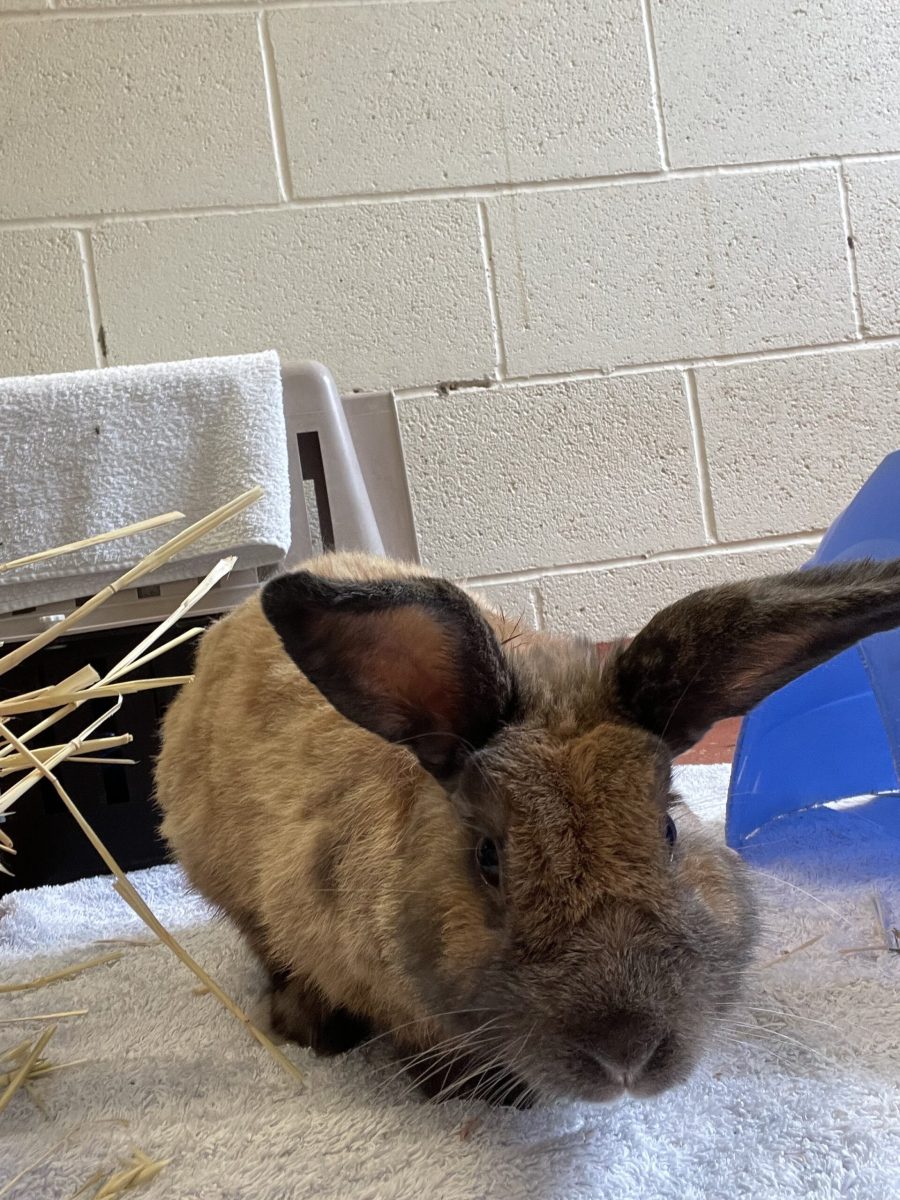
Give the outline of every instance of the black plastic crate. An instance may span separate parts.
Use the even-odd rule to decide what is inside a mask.
[[[166,708],[178,689],[164,688],[125,695],[121,708],[90,736],[101,737],[132,733],[132,744],[101,753],[138,760],[134,765],[103,765],[96,763],[61,763],[56,771],[75,803],[122,867],[129,870],[157,865],[167,860],[167,851],[158,834],[159,815],[153,802],[153,764],[159,749],[159,727]],[[14,840],[16,856],[2,855],[3,864],[14,872],[14,879],[0,872],[0,896],[16,889],[63,883],[109,872],[49,783],[43,780],[22,797],[2,819],[2,829]],[[158,623],[138,626],[61,637],[0,679],[0,697],[7,697],[58,682],[88,663],[103,675]],[[63,743],[77,734],[111,702],[108,697],[87,703],[38,737],[32,745]],[[182,675],[192,671],[196,643],[193,639],[158,657],[128,678]],[[194,626],[210,624],[216,617],[187,618],[162,636],[165,641]],[[23,731],[40,721],[46,713],[28,713],[8,721],[13,732]],[[0,794],[21,776],[15,773],[0,780]]]

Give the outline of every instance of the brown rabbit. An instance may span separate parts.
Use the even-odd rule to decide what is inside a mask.
[[[413,567],[357,555],[334,555],[273,580],[254,598],[210,629],[201,642],[194,679],[169,708],[157,774],[164,833],[193,883],[237,922],[272,975],[272,1020],[281,1031],[325,1054],[349,1048],[369,1032],[388,1033],[427,1092],[523,1103],[541,1095],[604,1101],[623,1092],[649,1097],[687,1077],[713,1027],[736,999],[754,938],[753,905],[745,869],[677,802],[670,781],[671,762],[720,718],[744,713],[768,693],[862,637],[900,623],[900,562],[827,567],[696,592],[659,613],[630,644],[617,648],[603,663],[589,642],[521,632],[454,585]]]

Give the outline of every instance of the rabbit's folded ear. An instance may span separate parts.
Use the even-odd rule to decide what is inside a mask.
[[[627,646],[613,653],[603,673],[608,701],[618,714],[658,735],[677,755],[692,745],[720,718],[742,715],[772,692],[866,636],[900,625],[900,560],[877,562],[865,560],[737,583],[695,592],[658,613]]]
[[[405,742],[427,770],[445,783],[455,774],[467,754],[481,747],[498,731],[513,704],[513,681],[497,640],[472,601],[455,585],[431,577],[360,582],[337,581],[301,571],[279,577],[266,584],[261,595],[263,611],[298,667],[342,715],[391,742]]]

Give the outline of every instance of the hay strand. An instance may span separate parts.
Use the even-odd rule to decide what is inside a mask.
[[[119,709],[124,694],[187,683],[191,676],[172,676],[123,681],[125,676],[202,631],[199,626],[157,646],[163,634],[234,567],[235,558],[221,559],[169,616],[101,678],[90,665],[52,686],[0,701],[0,718],[47,709],[55,710],[18,736],[0,719],[0,772],[22,771],[28,772],[0,797],[0,814],[43,778],[47,780],[115,878],[114,889],[158,938],[192,971],[201,984],[237,1019],[287,1074],[300,1083],[303,1077],[293,1062],[264,1034],[157,919],[54,774],[54,768],[67,759],[90,759],[90,751],[111,748],[131,740],[126,734],[118,738],[90,738],[97,728]],[[59,637],[117,593],[165,563],[190,544],[261,497],[262,489],[256,486],[173,537],[64,618],[0,658],[0,675],[9,671]],[[114,697],[116,702],[67,743],[33,749],[26,744],[90,700]],[[40,1058],[41,1051],[57,1027],[54,1023],[33,1046],[25,1042],[4,1057],[26,1054],[26,1060],[7,1073],[5,1098],[32,1078],[76,1063],[53,1065]],[[126,1188],[153,1177],[164,1166],[136,1150],[132,1163],[104,1183],[95,1197],[114,1197]],[[0,993],[35,989],[122,957],[119,950],[34,980],[0,986]],[[12,840],[3,833],[0,847],[12,851]],[[96,540],[106,540],[136,529],[129,527]],[[90,543],[90,539],[55,551],[61,553]],[[162,523],[167,518],[157,518],[143,528]],[[54,1014],[39,1014],[36,1019],[49,1019]],[[36,560],[34,555],[13,565]]]
[[[26,1051],[31,1044],[28,1038],[0,1053],[0,1062],[3,1062],[20,1057],[23,1052]]]
[[[55,1143],[30,1162],[0,1188],[0,1197],[7,1195],[21,1179],[41,1165],[57,1151],[63,1147],[76,1135],[87,1129],[91,1129],[100,1126],[114,1125],[127,1128],[129,1123],[121,1118],[106,1118],[87,1122],[83,1122],[76,1126]]]
[[[119,874],[113,886],[118,894],[196,976],[204,987],[240,1022],[244,1025],[248,1032],[285,1071],[298,1082],[303,1082],[303,1075],[296,1066],[252,1021],[249,1017],[161,924],[125,876]]]
[[[149,1182],[154,1178],[168,1165],[171,1160],[154,1160],[135,1147],[129,1164],[122,1170],[108,1177],[99,1190],[93,1194],[92,1200],[110,1200],[121,1195],[125,1191]],[[74,1195],[83,1194],[85,1189],[102,1180],[103,1172],[96,1176]]]
[[[53,697],[59,694],[64,694],[82,689],[101,680],[99,674],[91,665],[87,665],[56,684],[47,686],[28,692],[17,695],[14,699],[23,701],[39,697]],[[47,707],[54,707],[48,703]]]
[[[42,1058],[38,1058],[31,1067],[27,1073],[26,1083],[42,1078],[47,1075],[55,1073],[61,1070],[83,1065],[90,1060],[84,1058],[56,1064]],[[8,1084],[12,1077],[12,1072],[0,1073],[0,1086]]]
[[[18,558],[0,564],[0,574],[34,563],[149,530],[185,517],[180,511],[173,511],[168,513],[149,518],[126,526]]]
[[[78,1189],[78,1190],[70,1195],[69,1200],[77,1200],[88,1192],[93,1187],[95,1187],[101,1183],[107,1175],[106,1171],[102,1169],[97,1169]]]
[[[59,1020],[88,1014],[89,1009],[75,1009],[57,1012],[36,1014],[32,1015],[0,1019],[0,1025],[5,1025],[38,1022],[49,1020]]]
[[[19,740],[23,743],[29,742],[76,710],[77,705],[67,705],[58,709],[36,725],[25,731],[20,735]],[[13,752],[12,746],[8,744],[0,748],[0,761],[5,756]]]
[[[160,944],[159,939],[155,937],[148,938],[135,936],[129,937],[122,936],[122,937],[95,939],[93,944],[98,945],[125,945],[137,947],[148,947],[155,946]]]
[[[51,1025],[37,1040],[20,1067],[11,1077],[4,1092],[0,1097],[0,1114],[4,1111],[19,1088],[29,1076],[32,1068],[39,1058],[42,1052],[56,1031],[57,1025]]]
[[[0,658],[0,675],[7,672],[63,634],[119,592],[129,587],[140,578],[165,564],[169,559],[216,527],[260,498],[264,491],[257,485],[176,535],[62,619]]]
[[[117,765],[124,766],[137,765],[139,760],[128,758],[120,758],[97,756],[79,756],[68,757],[67,761],[71,763],[108,765]]]
[[[204,626],[191,628],[180,635],[155,648],[154,650],[131,662],[127,669],[130,672],[137,670],[156,658],[204,632]],[[124,669],[120,672],[116,667],[104,677],[104,682],[112,682],[121,674],[125,673]]]
[[[772,959],[760,965],[759,969],[761,970],[770,968],[781,963],[816,944],[824,937],[824,934],[820,934],[796,946],[783,952]]]
[[[88,700],[118,696],[163,687],[179,686],[192,681],[193,675],[180,675],[127,681],[107,685],[102,683],[93,684],[82,690],[65,693],[55,693],[48,696],[43,694],[33,697],[24,699],[17,697],[0,702],[0,717],[4,718],[25,713],[39,711],[61,704],[72,704],[77,706]]]
[[[112,951],[66,968],[61,969],[33,980],[4,984],[0,985],[0,993],[7,994],[16,992],[40,989],[53,983],[74,978],[86,971],[105,964],[117,961],[123,957],[123,951]]]
[[[114,704],[107,709],[79,734],[48,759],[46,763],[42,763],[24,743],[21,739],[11,734],[0,721],[0,733],[14,749],[26,757],[36,768],[0,796],[0,813],[9,808],[12,804],[40,781],[46,769],[51,772],[60,762],[79,751],[84,743],[97,728],[108,720],[121,708],[123,697],[119,696]]]
[[[295,1065],[266,1035],[254,1025],[251,1019],[224,991],[162,925],[128,879],[123,870],[77,807],[48,764],[42,764],[0,721],[0,734],[13,744],[16,750],[32,757],[36,770],[46,777],[83,832],[115,878],[114,889],[159,938],[198,978],[230,1013],[235,1017],[282,1068],[298,1082],[302,1082],[302,1074]]]
[[[89,739],[82,743],[80,749],[89,754],[102,750],[119,747],[133,742],[132,734],[124,734],[97,739]],[[0,777],[31,767],[31,758],[14,752],[0,759]],[[67,743],[40,747],[31,751],[41,762],[45,762],[69,744]],[[84,761],[83,757],[79,756],[68,761]],[[115,761],[100,758],[98,761]]]
[[[105,681],[111,682],[130,670],[134,670],[142,654],[203,598],[214,586],[232,570],[237,560],[235,556],[222,558],[180,603],[176,609],[125,655],[107,674]]]

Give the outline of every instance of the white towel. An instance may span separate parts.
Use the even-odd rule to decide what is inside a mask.
[[[258,354],[0,380],[0,562],[83,538],[172,510],[180,510],[192,522],[256,484],[265,487],[264,498],[198,542],[142,584],[202,576],[225,552],[239,555],[238,569],[279,562],[290,546],[290,490],[279,359],[272,351]],[[0,612],[75,598],[98,590],[179,529],[185,522],[38,563],[0,576]]]
[[[876,837],[862,855],[858,878],[849,870],[852,847],[835,842],[835,858],[806,824],[775,879],[757,874],[766,931],[747,1011],[688,1084],[649,1102],[626,1100],[611,1106],[561,1105],[518,1114],[452,1102],[435,1107],[405,1094],[405,1081],[382,1043],[329,1061],[288,1046],[307,1078],[300,1090],[209,996],[194,995],[195,978],[162,946],[125,946],[121,961],[36,991],[0,996],[0,1018],[87,1007],[87,1015],[62,1021],[47,1053],[51,1061],[88,1060],[34,1085],[50,1120],[19,1094],[0,1119],[0,1190],[8,1178],[49,1149],[48,1159],[8,1193],[8,1200],[64,1200],[95,1172],[127,1159],[132,1145],[172,1163],[139,1196],[150,1200],[623,1200],[898,1200],[900,1186],[900,958],[890,954],[841,955],[840,949],[872,944],[871,886],[897,889],[896,861]],[[145,935],[144,927],[112,890],[108,877],[8,896],[0,907],[0,978],[24,980],[88,958],[104,950],[93,939]],[[134,874],[134,883],[200,962],[245,1005],[252,1008],[263,987],[261,973],[237,933],[187,890],[177,867],[162,867]],[[679,787],[712,819],[721,822],[727,767],[688,767],[680,772]],[[0,1051],[43,1026],[0,1025]],[[821,933],[821,940],[773,965],[764,965]],[[126,1120],[128,1127],[98,1124],[109,1117]],[[813,857],[790,857],[815,845]],[[71,1129],[68,1145],[52,1148]]]

